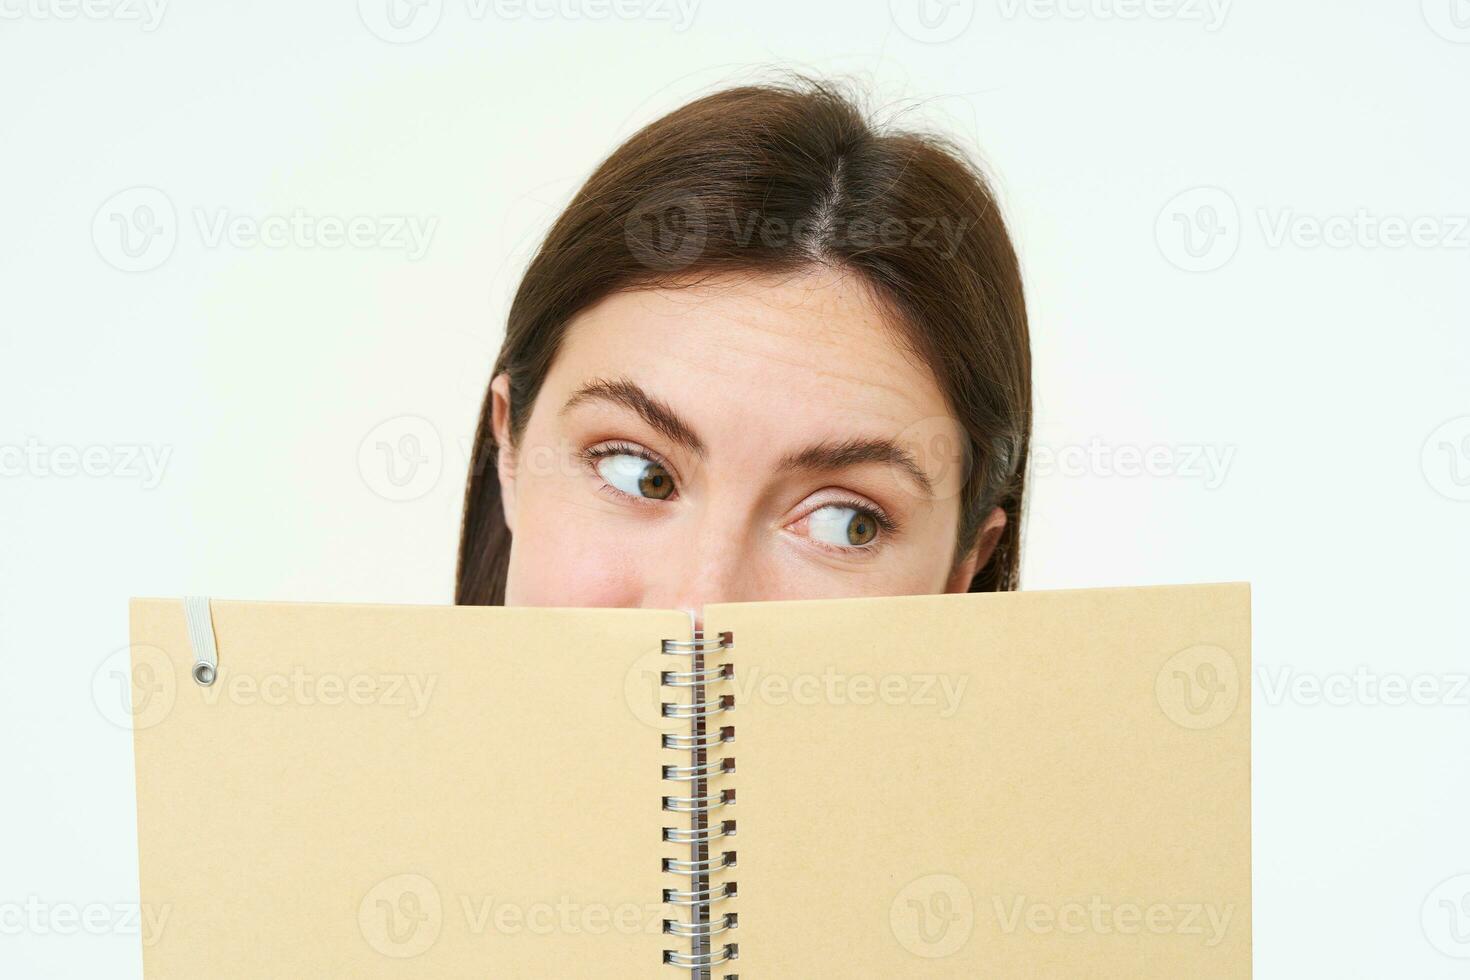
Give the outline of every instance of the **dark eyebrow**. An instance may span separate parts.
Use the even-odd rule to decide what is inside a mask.
[[[832,470],[862,463],[876,462],[896,466],[910,477],[926,498],[933,498],[933,483],[918,464],[913,455],[892,440],[884,438],[854,439],[821,442],[784,457],[778,465],[778,470]]]
[[[610,380],[598,378],[585,383],[576,390],[562,407],[560,414],[564,415],[576,405],[587,401],[600,400],[627,407],[642,417],[646,423],[677,444],[699,457],[705,456],[707,451],[704,443],[673,409],[664,402],[649,395],[637,384],[625,378]]]
[[[777,467],[778,471],[807,470],[834,470],[864,463],[880,463],[896,466],[912,480],[926,497],[933,498],[933,483],[910,453],[892,440],[884,438],[853,438],[844,440],[827,440],[783,457]],[[611,380],[598,378],[583,384],[570,396],[559,412],[563,415],[577,405],[587,401],[600,400],[631,409],[653,428],[700,458],[706,455],[706,446],[688,424],[666,403],[650,395],[630,379],[620,378]]]

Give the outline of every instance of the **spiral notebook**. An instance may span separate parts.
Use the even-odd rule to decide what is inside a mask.
[[[685,612],[656,610],[355,605],[135,598],[130,608],[141,899],[150,922],[141,949],[146,977],[740,977],[1247,977],[1251,971],[1249,587],[1222,585],[712,604],[697,637]]]

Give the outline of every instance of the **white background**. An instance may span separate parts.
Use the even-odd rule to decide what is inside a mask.
[[[145,6],[137,0],[0,0],[0,746],[0,972],[7,976],[139,976],[132,748],[108,695],[132,595],[448,603],[467,446],[514,284],[539,236],[596,162],[639,126],[696,94],[782,66],[858,79],[888,115],[955,133],[993,172],[1024,261],[1036,354],[1038,460],[1024,555],[1027,588],[1244,580],[1254,583],[1254,953],[1259,977],[1461,977],[1470,956],[1470,642],[1470,191],[1465,98],[1470,89],[1470,6],[1459,0],[1205,4],[1204,0],[925,1],[826,4],[619,1],[619,7],[428,0],[393,26],[386,0]],[[294,215],[308,223],[366,218],[367,245],[327,247],[279,222]],[[273,245],[212,235],[219,223],[289,233]],[[418,249],[392,229],[400,218],[430,229]],[[66,912],[101,905],[91,926],[67,923]]]

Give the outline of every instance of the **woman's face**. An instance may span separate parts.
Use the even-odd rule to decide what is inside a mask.
[[[963,591],[999,535],[1005,515],[994,510],[976,551],[954,568],[964,438],[929,370],[903,353],[881,309],[857,279],[825,269],[794,277],[721,279],[690,287],[616,293],[575,318],[539,392],[519,446],[500,454],[499,475],[512,543],[505,603],[516,605],[682,608],[702,619],[702,606],[711,602],[897,595]],[[508,379],[502,375],[492,383],[496,442],[508,446]]]

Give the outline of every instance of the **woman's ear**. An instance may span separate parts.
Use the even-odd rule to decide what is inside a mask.
[[[964,593],[968,591],[971,582],[978,571],[985,567],[998,543],[1007,523],[1007,518],[1003,509],[997,506],[987,516],[977,536],[976,544],[965,558],[952,572],[946,586],[945,593]]]
[[[501,499],[504,519],[507,529],[514,533],[515,525],[515,471],[516,465],[515,450],[510,437],[510,414],[511,402],[510,381],[508,373],[502,372],[493,379],[490,388],[492,403],[492,429],[497,448],[496,462],[497,474],[501,489]]]

